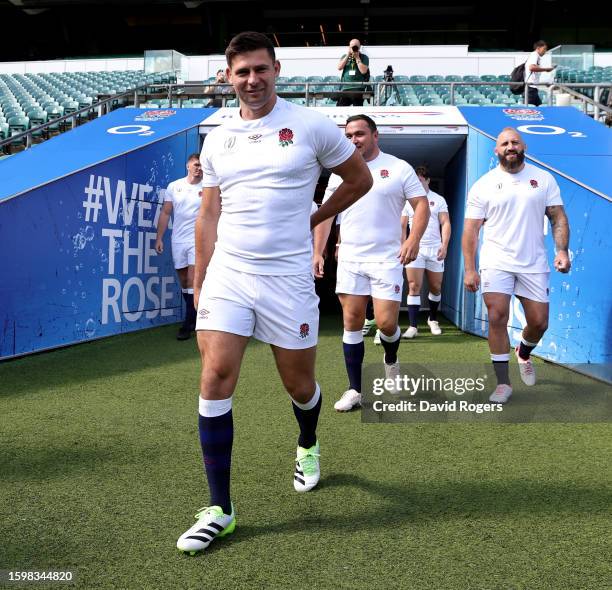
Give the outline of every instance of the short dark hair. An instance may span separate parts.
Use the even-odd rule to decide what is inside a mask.
[[[377,131],[377,126],[373,119],[368,116],[364,114],[358,114],[349,117],[346,121],[346,125],[352,122],[361,120],[366,122],[371,131],[373,132]]]
[[[276,61],[274,46],[268,37],[262,33],[250,31],[240,33],[232,38],[225,52],[227,64],[231,67],[232,59],[241,54],[262,49],[266,49],[272,60]]]
[[[427,166],[423,164],[416,167],[415,170],[416,175],[426,179],[430,179],[430,174],[428,169]]]
[[[199,160],[200,158],[200,153],[193,153],[189,155],[187,159],[187,164],[188,164],[193,160]]]
[[[546,41],[542,40],[539,40],[534,43],[534,50],[535,50],[541,47],[547,47],[548,49],[548,44]]]

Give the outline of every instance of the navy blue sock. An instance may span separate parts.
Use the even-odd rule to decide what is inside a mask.
[[[361,393],[361,375],[365,349],[364,342],[362,341],[357,344],[349,344],[343,342],[344,355],[346,368],[349,380],[349,388]]]
[[[418,315],[420,307],[420,305],[408,305],[409,321],[410,326],[415,327],[417,327],[418,319]]]
[[[204,463],[210,491],[210,506],[216,505],[221,507],[225,514],[231,514],[230,485],[230,476],[233,435],[233,418],[231,408],[226,414],[214,417],[205,417],[199,414],[199,431]]]
[[[184,292],[182,293],[186,308],[185,319],[184,323],[189,327],[194,326],[196,322],[196,311],[194,305],[194,300],[193,293],[186,293]]]
[[[303,409],[298,406],[294,400],[292,403],[293,411],[298,422],[300,430],[300,434],[298,438],[298,446],[308,449],[316,444],[316,430],[322,402],[322,397],[318,385],[314,395],[318,397],[318,399],[313,407],[308,409]],[[309,407],[311,402],[308,402],[305,406]]]
[[[370,297],[367,304],[366,309],[366,319],[370,321],[375,319],[374,313],[373,302],[372,298]]]
[[[534,344],[529,342],[522,339],[520,343],[518,353],[521,359],[528,360],[532,351],[537,345],[537,343]]]
[[[396,338],[394,341],[390,342],[385,339],[389,338],[381,332],[381,343],[385,352],[385,364],[392,364],[397,362],[397,352],[399,348],[400,340],[400,331],[398,327],[396,334]]]
[[[441,301],[435,301],[430,298],[428,299],[429,307],[429,319],[432,321],[437,321],[437,312],[440,302]]]

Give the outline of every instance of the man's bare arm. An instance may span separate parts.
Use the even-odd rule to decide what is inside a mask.
[[[214,249],[217,238],[217,228],[219,219],[221,212],[221,199],[219,187],[211,187],[202,189],[202,203],[195,224],[195,253],[194,284],[194,303],[197,307],[200,292]]]
[[[331,171],[341,177],[343,181],[334,192],[332,196],[311,217],[311,229],[326,219],[333,217],[350,206],[369,191],[373,182],[371,174],[363,158],[359,152],[355,151],[348,160],[336,167]]]
[[[429,203],[425,195],[408,199],[414,213],[412,219],[412,223],[408,239],[403,239],[398,258],[402,264],[407,264],[417,258],[419,250],[420,241],[427,227],[429,221],[430,213]]]
[[[451,235],[451,227],[449,214],[447,212],[443,212],[438,214],[438,218],[440,223],[441,229],[441,239],[442,243],[440,248],[438,252],[438,260],[442,260],[446,258],[446,256]]]
[[[173,210],[173,203],[170,201],[164,201],[158,222],[157,228],[156,243],[155,248],[160,255],[163,251],[163,237],[165,233],[168,226],[169,220]]]
[[[476,269],[476,254],[478,243],[478,235],[481,227],[484,221],[483,219],[464,219],[464,228],[462,238],[462,246],[464,261],[464,284],[468,291],[474,292],[478,290],[480,282],[480,278]]]
[[[333,222],[333,218],[329,218],[322,222],[313,229],[314,244],[313,247],[313,272],[316,278],[322,278],[324,269],[324,257],[323,255],[326,247]]]
[[[552,234],[557,252],[553,263],[556,270],[563,273],[569,272],[571,265],[568,253],[570,232],[568,219],[564,209],[563,205],[547,206],[545,212],[550,221],[552,228]]]

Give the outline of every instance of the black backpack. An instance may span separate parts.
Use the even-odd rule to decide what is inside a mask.
[[[512,71],[510,75],[510,79],[512,83],[509,85],[511,93],[515,95],[520,95],[524,94],[525,85],[524,81],[525,71],[526,62],[515,67]]]

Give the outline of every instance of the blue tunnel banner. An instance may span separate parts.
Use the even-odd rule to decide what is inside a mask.
[[[198,125],[209,113],[201,109],[154,111],[122,109],[1,162],[0,239],[2,281],[0,288],[0,357],[4,358],[128,331],[179,321],[183,312],[183,302],[173,267],[168,234],[164,254],[158,255],[154,249],[157,223],[165,189],[169,182],[186,174],[185,165],[187,154],[199,151]]]
[[[568,275],[551,271],[549,328],[534,354],[558,363],[577,365],[580,371],[612,381],[612,298],[612,270],[606,261],[612,249],[612,234],[609,229],[612,218],[612,131],[582,114],[573,107],[518,108],[460,108],[470,126],[467,153],[467,191],[479,177],[499,164],[494,152],[495,138],[504,127],[513,126],[521,132],[528,146],[527,155],[532,162],[552,173],[559,185],[571,228],[570,253],[572,268]],[[480,293],[472,294],[448,284],[448,296],[454,300],[452,318],[463,330],[486,337],[488,325],[486,311]],[[512,298],[509,331],[512,344],[518,344],[525,319],[519,300]],[[554,259],[554,245],[548,220],[543,220],[549,263]],[[454,234],[453,265],[462,265],[458,236]],[[464,202],[456,203],[463,218]]]

